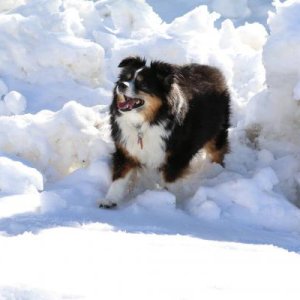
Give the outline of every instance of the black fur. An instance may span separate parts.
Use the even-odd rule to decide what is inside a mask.
[[[121,113],[117,105],[118,100],[117,87],[122,90],[122,82],[133,80],[135,94],[141,92],[160,99],[161,104],[154,113],[153,117],[148,121],[152,126],[164,123],[165,129],[171,132],[169,137],[165,139],[165,150],[166,154],[164,163],[157,168],[162,172],[166,182],[173,182],[185,174],[194,155],[209,144],[210,153],[216,162],[223,163],[223,156],[228,148],[228,129],[230,125],[230,96],[223,76],[217,68],[205,65],[193,64],[178,66],[154,60],[147,68],[145,59],[138,57],[127,57],[119,65],[122,69],[114,91],[113,101],[110,107],[112,134],[117,149],[113,156],[114,172],[113,177],[114,181],[123,175],[127,168],[143,167],[143,163],[130,155],[130,151],[122,142],[122,130],[116,121]],[[140,69],[141,80],[134,79],[135,72]]]

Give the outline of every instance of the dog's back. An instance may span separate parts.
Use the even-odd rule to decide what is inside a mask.
[[[208,152],[212,161],[218,163],[223,164],[224,155],[228,150],[228,130],[230,123],[230,96],[222,73],[216,68],[204,65],[194,64],[177,67],[176,73],[177,83],[181,90],[183,97],[187,103],[188,107],[183,123],[175,127],[167,143],[167,151],[173,153],[173,159],[169,158],[167,177],[167,181],[174,181],[179,174],[178,169],[185,171],[184,165],[188,165],[188,163],[197,152],[203,148]]]

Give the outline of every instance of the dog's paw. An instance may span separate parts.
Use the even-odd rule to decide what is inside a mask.
[[[99,208],[109,209],[114,208],[117,206],[117,203],[114,202],[110,200],[105,199],[101,201],[100,200]]]

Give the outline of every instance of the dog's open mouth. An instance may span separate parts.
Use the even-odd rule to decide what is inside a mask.
[[[124,95],[124,100],[126,101],[120,102],[120,100],[117,104],[118,109],[122,111],[130,111],[134,109],[138,108],[144,105],[144,100],[143,100],[139,98],[132,98]]]

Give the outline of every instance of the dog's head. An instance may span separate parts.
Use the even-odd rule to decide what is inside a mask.
[[[158,61],[151,62],[150,66],[146,66],[146,60],[139,57],[128,57],[120,62],[119,67],[122,68],[114,90],[115,102],[116,108],[123,113],[134,111],[143,114],[146,120],[153,121],[159,110],[165,110],[174,113],[177,108],[182,104],[177,105],[176,101],[182,101],[182,94],[177,86],[177,90],[174,92],[175,80],[175,74],[176,66]]]

